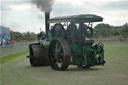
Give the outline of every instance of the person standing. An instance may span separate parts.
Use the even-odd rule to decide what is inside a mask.
[[[124,40],[122,35],[120,35],[120,41],[122,42]]]
[[[2,46],[2,42],[0,38],[0,46]]]
[[[6,48],[6,41],[7,40],[3,39],[3,48]]]
[[[11,48],[13,48],[14,42],[12,39],[10,42]]]

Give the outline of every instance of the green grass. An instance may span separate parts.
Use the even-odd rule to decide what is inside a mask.
[[[0,57],[0,64],[2,64],[9,61],[14,59],[18,57],[18,56],[22,56],[28,53],[27,49],[26,51],[19,52],[7,55],[8,56],[4,56]]]
[[[0,57],[3,56],[8,55],[6,54],[11,54],[16,52],[20,52],[28,49],[28,47],[29,43],[17,43],[19,44],[15,44],[12,49],[8,44],[7,48],[1,48],[0,46]]]
[[[22,56],[17,56],[17,58],[11,60],[11,62],[8,62],[1,64],[0,81],[0,85],[128,85],[128,44],[119,44],[114,45],[106,44],[105,47],[105,58],[106,62],[105,66],[97,66],[93,67],[88,70],[82,69],[77,68],[76,66],[70,65],[67,71],[56,71],[52,70],[50,66],[46,67],[31,67],[27,58],[25,58],[27,54],[26,54]]]

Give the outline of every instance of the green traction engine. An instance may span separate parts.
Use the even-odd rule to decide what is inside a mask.
[[[65,70],[67,69],[69,65],[76,65],[80,68],[89,68],[92,66],[100,65],[104,65],[105,64],[104,57],[104,45],[102,42],[96,43],[94,43],[94,41],[92,37],[93,35],[93,22],[98,22],[103,21],[103,18],[99,16],[91,14],[76,15],[70,16],[59,17],[51,18],[50,20],[50,13],[45,13],[45,17],[46,33],[40,32],[40,34],[38,34],[38,43],[30,44],[29,47],[29,54],[30,64],[33,66],[45,66],[49,65],[55,70]]]

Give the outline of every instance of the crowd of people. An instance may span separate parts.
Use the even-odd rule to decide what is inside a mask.
[[[8,47],[13,48],[14,44],[14,41],[13,40],[9,40],[3,39],[4,40],[0,40],[0,47],[3,48],[7,48]]]

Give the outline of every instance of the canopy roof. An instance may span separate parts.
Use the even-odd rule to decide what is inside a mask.
[[[47,21],[50,23],[55,23],[68,22],[73,22],[77,23],[84,22],[84,23],[89,22],[98,22],[103,21],[103,18],[100,16],[99,16],[92,14],[84,14],[80,15],[76,15],[68,16],[58,17],[52,18]]]

